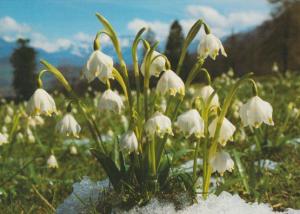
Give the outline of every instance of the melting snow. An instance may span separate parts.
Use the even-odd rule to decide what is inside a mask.
[[[114,210],[113,213],[136,214],[171,214],[175,213],[182,214],[271,214],[275,213],[288,214],[300,214],[300,210],[287,209],[285,212],[273,212],[269,204],[248,203],[241,198],[236,194],[233,195],[227,192],[223,192],[218,196],[211,194],[205,202],[199,194],[198,199],[198,203],[187,207],[183,210],[176,211],[174,205],[169,202],[161,202],[156,199],[152,199],[145,207],[135,207],[129,211]],[[97,182],[92,181],[87,177],[86,177],[79,183],[73,184],[73,192],[57,209],[57,214],[80,214],[89,213],[89,209],[95,207],[102,196],[100,193],[109,188],[108,180]],[[184,201],[183,197],[182,201]]]

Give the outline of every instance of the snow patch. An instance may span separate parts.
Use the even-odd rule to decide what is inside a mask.
[[[300,210],[288,209],[283,212],[273,212],[271,205],[260,203],[248,203],[236,194],[231,194],[224,191],[218,196],[212,194],[205,200],[202,199],[201,195],[198,195],[198,203],[187,207],[183,210],[176,210],[174,204],[169,202],[159,201],[155,198],[150,201],[145,207],[135,207],[129,211],[113,210],[112,213],[117,214],[171,214],[175,213],[182,214],[244,214],[271,214],[275,213],[288,214],[300,214]],[[100,182],[93,182],[88,177],[84,177],[82,181],[77,183],[73,184],[73,192],[57,209],[57,214],[81,214],[90,213],[91,209],[95,208],[99,200],[104,196],[103,192],[109,189],[109,181],[105,180]],[[178,197],[181,197],[181,201],[185,201],[186,195],[181,193]]]

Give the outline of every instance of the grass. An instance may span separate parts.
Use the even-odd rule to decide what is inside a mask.
[[[62,115],[66,106],[65,98],[62,94],[54,93],[57,105],[63,112],[56,117],[44,118],[44,125],[30,126],[28,120],[24,115],[24,104],[3,103],[0,108],[2,127],[6,127],[10,131],[14,125],[14,120],[19,113],[21,115],[20,120],[17,124],[16,130],[10,143],[0,146],[0,209],[4,213],[53,213],[52,209],[58,206],[72,191],[72,184],[81,180],[83,176],[88,176],[93,180],[100,180],[106,177],[97,160],[89,152],[89,148],[97,146],[91,141],[88,145],[77,146],[78,154],[74,155],[70,154],[70,146],[64,143],[68,138],[55,133],[55,125]],[[237,193],[248,201],[257,201],[271,204],[275,210],[282,210],[288,207],[300,210],[300,187],[299,183],[300,175],[300,150],[299,143],[295,145],[292,140],[300,137],[300,126],[297,113],[291,102],[295,106],[299,106],[300,78],[295,74],[288,73],[284,76],[276,75],[256,78],[259,83],[260,96],[273,105],[275,126],[271,127],[262,126],[259,130],[253,132],[247,128],[243,129],[235,115],[237,110],[232,108],[227,117],[237,125],[238,129],[233,142],[228,143],[229,152],[235,150],[239,157],[235,157],[236,167],[233,173],[225,173],[224,178],[219,178],[220,182],[216,190],[217,194],[224,190]],[[121,117],[108,114],[98,114],[94,103],[98,97],[97,93],[95,97],[85,96],[84,98],[89,107],[88,111],[94,116],[109,146],[114,143],[114,135],[110,137],[111,133],[121,134],[125,130]],[[174,164],[179,165],[190,159],[192,146],[180,139],[165,148],[173,157]],[[221,90],[217,92],[222,99],[225,95],[226,90],[234,80],[227,74],[215,80],[214,85]],[[46,162],[52,150],[56,156],[59,164],[59,169],[48,169]],[[279,163],[275,169],[267,169],[258,166],[254,163],[266,159]],[[82,139],[91,139],[81,116],[75,112],[75,116],[83,128],[81,136]],[[243,101],[250,97],[250,86],[244,86],[238,94],[238,100]],[[28,127],[31,130],[35,139],[33,143],[28,142]],[[10,114],[8,108],[12,108],[11,122],[5,121],[5,116]],[[183,109],[191,107],[191,103],[186,102]],[[23,133],[23,139],[18,137],[18,133]],[[247,134],[248,138],[243,138],[243,133]],[[237,161],[241,162],[238,168]]]

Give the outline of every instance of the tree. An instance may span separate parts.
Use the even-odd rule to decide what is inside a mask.
[[[279,53],[278,60],[279,64],[283,71],[290,69],[299,69],[299,55],[300,53],[298,43],[298,39],[300,35],[300,0],[269,0],[269,2],[275,5],[275,9],[274,9],[272,14],[274,18],[274,23],[276,24],[274,28],[274,36],[271,38],[273,42],[273,46],[275,50],[270,51],[270,53]]]
[[[183,44],[184,40],[184,36],[182,31],[182,27],[181,26],[177,20],[175,20],[172,24],[170,28],[169,36],[168,37],[165,50],[165,54],[169,60],[171,64],[173,70],[176,70],[179,59]]]
[[[19,100],[28,99],[32,94],[36,88],[36,79],[34,71],[35,71],[36,67],[36,52],[33,48],[29,47],[28,48],[29,40],[27,39],[18,39],[17,41],[18,47],[14,51],[11,57],[10,56],[10,61],[14,69],[14,73],[13,86],[15,90],[16,94],[16,98]]]

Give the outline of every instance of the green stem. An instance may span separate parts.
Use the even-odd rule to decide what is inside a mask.
[[[96,124],[92,122],[92,121],[87,114],[85,109],[80,103],[80,101],[76,94],[74,92],[67,80],[64,77],[60,71],[55,67],[46,61],[45,60],[41,60],[41,62],[47,69],[41,71],[38,77],[39,80],[41,80],[42,76],[45,72],[46,70],[53,74],[61,83],[70,94],[77,103],[80,110],[84,116],[88,124],[89,129],[92,135],[92,136],[103,153],[105,152],[103,145],[102,145],[100,132],[98,133],[98,130]]]
[[[156,162],[155,149],[155,145],[156,143],[155,138],[157,137],[153,136],[153,139],[151,143],[150,142],[151,152],[151,159],[152,159],[151,161],[152,165],[151,163],[152,169],[152,174],[155,178],[156,176]]]
[[[181,53],[177,66],[176,73],[179,75],[181,71],[181,69],[183,65],[184,60],[186,56],[188,48],[190,44],[196,35],[199,31],[202,25],[204,25],[204,26],[206,33],[208,33],[210,32],[209,27],[205,24],[203,20],[199,19],[201,20],[197,20],[194,25],[193,25],[188,33],[186,38],[183,44]]]
[[[208,156],[208,160],[215,155],[216,151],[217,151],[218,141],[220,134],[222,124],[224,119],[235,95],[240,85],[241,85],[245,82],[250,80],[249,77],[253,74],[251,73],[250,73],[241,78],[239,81],[237,81],[235,85],[233,85],[224,102],[224,106],[221,112],[217,122],[216,129],[214,136],[212,140],[212,144],[209,150]],[[204,199],[206,199],[208,195],[208,193],[210,181],[212,171],[212,167],[208,164],[208,166],[206,170],[204,184],[203,191],[203,195]]]
[[[196,146],[194,152],[193,168],[193,180],[194,186],[196,185],[197,181],[197,162],[200,145],[200,142],[196,142]]]

